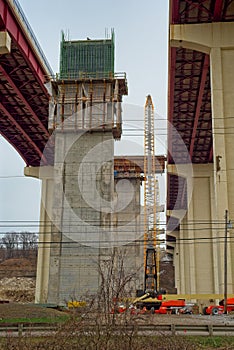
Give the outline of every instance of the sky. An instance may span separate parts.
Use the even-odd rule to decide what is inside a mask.
[[[135,111],[136,118],[140,122],[131,121],[124,115],[125,121],[123,127],[124,131],[122,139],[116,145],[116,154],[125,154],[130,152],[134,154],[143,153],[143,107],[148,93],[152,96],[155,108],[156,132],[156,154],[166,153],[165,147],[165,121],[167,112],[168,38],[168,19],[169,15],[168,0],[150,0],[146,2],[138,0],[120,0],[116,1],[104,0],[88,0],[84,1],[74,0],[42,0],[38,1],[26,0],[18,0],[55,74],[59,69],[59,51],[62,29],[65,33],[67,39],[72,40],[105,38],[106,29],[110,32],[114,27],[115,35],[115,72],[127,72],[129,94],[123,99],[126,110]],[[17,231],[28,229],[32,231],[36,230],[36,224],[39,220],[40,202],[40,193],[41,187],[40,180],[23,177],[25,163],[11,146],[0,135],[0,232]],[[129,129],[138,129],[138,133],[130,133]],[[165,193],[162,188],[161,203]]]

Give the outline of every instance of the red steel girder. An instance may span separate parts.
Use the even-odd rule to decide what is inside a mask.
[[[213,15],[212,10],[212,2],[215,0],[200,0],[196,1],[188,0],[180,0],[179,19],[180,23],[197,23],[206,22],[212,20]]]
[[[171,0],[170,8],[171,10],[171,21],[173,24],[178,23],[179,17],[179,0]]]
[[[49,94],[48,93],[44,85],[45,81],[45,77],[48,73],[44,68],[30,42],[22,27],[19,22],[19,21],[13,12],[10,4],[5,0],[0,0],[0,18],[4,26],[3,30],[7,31],[11,37],[17,44],[24,57],[26,57],[28,62],[35,73],[39,82],[43,89],[45,94]]]
[[[24,97],[18,88],[7,73],[1,65],[0,67],[0,71],[4,76],[4,77],[12,88],[13,88],[18,97],[19,97],[26,107],[34,119],[35,121],[49,139],[49,133],[47,129],[43,124],[31,107],[28,102]]]
[[[172,129],[172,125],[174,109],[174,97],[175,79],[176,59],[176,48],[171,47],[170,49],[169,68],[170,66],[169,82],[169,86],[170,86],[168,94],[168,109],[169,107],[168,114],[168,161],[169,165],[172,161],[172,155],[171,157],[172,149],[172,136],[173,132]]]
[[[173,140],[173,134],[171,129],[175,128],[182,138],[190,154],[192,159],[198,162],[197,152],[199,152],[199,146],[198,139],[203,136],[199,134],[201,130],[207,131],[212,125],[204,126],[199,122],[203,120],[204,112],[209,118],[210,110],[210,105],[208,111],[206,102],[210,98],[208,93],[209,85],[209,77],[208,73],[209,67],[209,61],[205,54],[186,49],[176,48],[170,48],[170,63],[171,61],[171,50],[175,50],[175,60],[173,60],[173,64],[170,64],[169,87],[168,118],[169,121],[173,126],[168,125],[168,157],[169,163],[174,163],[175,160],[180,161],[188,161],[187,157],[183,159],[182,155],[177,145],[177,139]],[[207,162],[209,157],[202,155],[202,159],[201,162]],[[171,159],[171,154],[174,159]],[[206,66],[206,60],[208,61]],[[204,72],[202,72],[204,66]]]
[[[170,19],[170,23],[174,24],[179,23],[183,24],[186,23],[202,23],[222,21],[227,21],[234,20],[233,5],[233,0],[174,0],[170,0],[170,13],[171,11]]]
[[[183,177],[179,176],[175,174],[168,173],[167,176],[167,208],[168,210],[187,209],[187,188],[186,179]]]
[[[214,10],[213,20],[216,21],[220,21],[222,17],[222,10],[223,0],[216,0]]]
[[[0,132],[0,133],[9,144],[15,149],[25,162],[28,167],[29,164],[27,160],[27,157],[24,151],[19,149],[17,146],[17,149],[13,141],[12,142],[12,138],[10,138],[1,131]]]
[[[39,156],[45,163],[47,162],[42,152],[39,148],[33,141],[29,136],[19,124],[11,115],[8,111],[2,104],[0,101],[0,110],[4,111],[3,112],[11,122],[12,124],[16,126],[18,132],[22,134],[23,136],[29,143],[34,149]],[[23,155],[23,158],[27,164],[27,160]],[[15,147],[16,146],[11,143],[14,147],[15,149]],[[17,150],[18,152],[18,149]]]
[[[204,12],[209,15],[211,14],[210,10],[205,6],[205,4],[209,5],[209,2],[206,0],[195,1],[193,0],[185,0],[185,1],[189,6],[188,12],[192,12],[195,8],[201,11],[202,12]]]
[[[213,159],[213,149],[212,146],[209,154],[209,161],[210,163]]]
[[[199,91],[197,101],[195,116],[192,134],[191,140],[189,154],[190,152],[190,158],[192,159],[194,147],[194,143],[195,141],[198,123],[199,117],[200,117],[200,113],[202,102],[205,86],[207,75],[209,67],[209,56],[207,55],[205,55],[204,64],[203,63],[202,73]]]

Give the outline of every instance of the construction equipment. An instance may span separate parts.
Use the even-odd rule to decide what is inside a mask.
[[[159,295],[154,292],[150,291],[147,291],[149,292],[145,292],[142,296],[137,297],[132,303],[136,308],[141,309],[152,310],[150,309],[157,310],[161,307],[162,301],[162,295]]]
[[[224,313],[224,300],[221,300],[219,303],[219,305],[211,305],[207,307],[204,307],[203,310],[204,315],[219,315]],[[227,312],[233,312],[234,310],[234,298],[227,298]]]
[[[145,107],[144,130],[144,177],[145,181],[144,186],[144,261],[145,267],[144,292],[149,293],[153,296],[158,294],[158,278],[157,274],[158,268],[156,253],[156,238],[157,233],[156,222],[156,188],[155,165],[154,131],[154,108],[151,96],[149,94],[146,99]]]
[[[148,310],[152,309],[158,311],[162,303],[162,291],[159,291],[159,280],[158,276],[159,268],[159,252],[157,252],[157,218],[156,207],[158,202],[157,189],[157,181],[155,173],[155,158],[154,135],[154,107],[151,96],[147,95],[144,112],[144,181],[144,256],[144,291],[138,291],[137,297],[132,303],[138,308],[145,308]]]
[[[157,184],[155,173],[155,159],[154,136],[154,107],[151,96],[149,94],[146,99],[144,113],[145,111],[144,122],[144,197],[144,289],[141,294],[135,299],[133,303],[136,307],[157,310],[160,308],[162,301],[162,296],[159,290],[159,281],[158,277],[159,265],[159,254],[157,254],[157,219],[156,215],[157,195],[156,183]]]

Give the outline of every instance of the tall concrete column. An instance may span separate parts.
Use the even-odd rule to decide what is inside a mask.
[[[188,235],[187,224],[183,225],[181,224],[187,220],[187,213],[185,209],[167,210],[167,216],[174,219],[178,226],[172,222],[172,226],[169,221],[168,225],[171,229],[171,231],[167,231],[168,236],[174,237],[173,250],[173,259],[175,270],[175,286],[178,293],[182,294],[186,293],[187,290],[191,290],[190,282],[190,278],[187,277],[191,275],[191,269],[190,271],[191,263],[190,263],[194,258],[194,254],[190,247],[186,244],[183,243],[188,239]],[[193,171],[190,164],[167,164],[167,170],[168,174],[175,175],[179,178],[178,183],[178,193],[187,193],[187,195],[184,195],[185,207],[187,207],[188,197],[190,200],[193,183],[193,177],[192,175]],[[167,243],[167,244],[171,245],[171,242]],[[177,205],[175,203],[175,208]]]
[[[233,93],[234,89],[234,73],[233,69],[234,55],[234,23],[225,23],[220,23],[189,24],[179,25],[171,25],[170,30],[170,40],[171,46],[182,47],[203,52],[210,55],[211,92],[212,108],[213,153],[214,164],[213,171],[213,176],[214,196],[209,193],[206,194],[209,201],[214,198],[214,205],[212,205],[212,215],[207,214],[204,218],[211,220],[212,230],[220,243],[224,234],[224,214],[226,209],[229,209],[230,218],[234,220],[234,191],[233,168],[234,157],[233,148],[233,137],[232,133],[234,125],[233,119],[234,103]],[[223,244],[212,242],[210,246],[214,255],[213,265],[216,269],[213,284],[208,288],[211,288],[210,292],[223,292],[223,264],[224,260],[223,253]],[[230,244],[228,248],[228,281],[229,283],[228,292],[234,292],[232,281],[234,277],[233,265],[234,259],[234,247]],[[219,225],[212,223],[212,219],[222,224]],[[199,265],[196,266],[197,274],[199,273]],[[207,260],[211,257],[207,253]],[[198,216],[193,217],[198,221]],[[197,191],[193,193],[197,196]],[[201,194],[202,198],[205,194]],[[212,178],[210,173],[210,179]]]
[[[219,287],[223,277],[223,271],[217,268],[220,260],[219,253],[222,246],[215,226],[216,214],[214,195],[213,165],[209,164],[195,165],[194,163],[192,181],[193,187],[192,196],[186,200],[188,209],[185,215],[184,211],[174,211],[167,213],[180,219],[180,229],[176,236],[177,240],[175,246],[174,256],[176,283],[177,292],[180,294],[197,294],[222,293],[222,288]],[[173,174],[182,176],[183,172],[180,172],[180,166],[168,165],[168,171]],[[173,236],[173,233],[168,234]]]
[[[35,303],[47,303],[48,299],[49,272],[51,239],[52,217],[53,192],[54,184],[54,178],[53,167],[49,166],[42,167],[26,167],[24,173],[27,176],[33,177],[42,180],[41,193],[40,220],[39,233],[38,255],[37,262],[37,276],[36,280]]]
[[[48,302],[63,304],[69,300],[81,298],[88,294],[93,296],[97,291],[99,284],[98,265],[108,254],[107,249],[114,247],[111,214],[111,197],[114,191],[114,156],[114,140],[111,132],[97,132],[80,134],[73,131],[55,131],[55,163],[53,213],[53,223],[51,235],[52,244],[50,251],[49,281]]]

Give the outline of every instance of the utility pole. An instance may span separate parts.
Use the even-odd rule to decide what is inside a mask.
[[[227,314],[227,284],[228,286],[227,279],[227,255],[228,237],[228,229],[232,228],[232,224],[230,220],[228,220],[228,210],[225,210],[225,229],[224,246],[224,314]]]
[[[227,243],[228,225],[228,210],[225,210],[225,229],[224,246],[224,314],[227,314]]]

